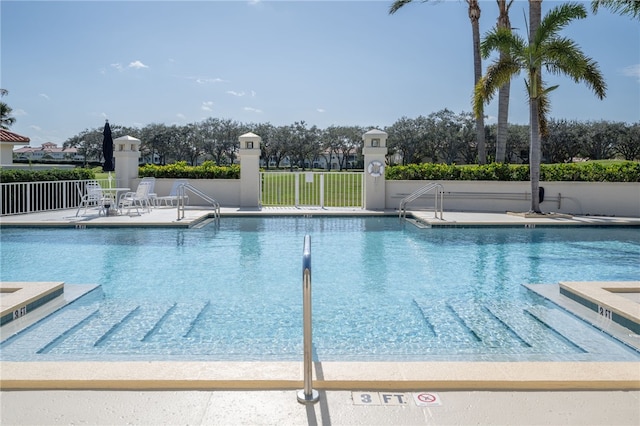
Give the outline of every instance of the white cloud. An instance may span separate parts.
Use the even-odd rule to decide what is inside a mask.
[[[250,107],[243,107],[244,111],[259,113],[262,113],[262,110]]]
[[[246,95],[246,93],[244,91],[240,92],[230,91],[225,92],[234,96],[241,97]]]
[[[220,78],[209,78],[193,77],[187,77],[196,81],[196,83],[200,84],[204,84],[217,83],[224,82],[224,80]]]
[[[321,108],[317,108],[316,111],[320,113],[324,113],[325,111],[325,109]]]
[[[622,69],[622,74],[626,76],[631,77],[637,78],[640,83],[640,64],[635,64],[630,66],[629,66]]]
[[[122,71],[123,69],[122,65],[119,63],[114,63],[109,65],[119,71]]]
[[[176,114],[176,116],[181,120],[186,120],[186,116],[183,114],[181,113]]]
[[[34,125],[30,125],[29,128],[39,132],[42,130],[39,126]]]
[[[254,97],[256,96],[256,92],[252,90],[251,92],[251,96]]]
[[[40,93],[39,96],[47,100],[49,100],[50,99],[48,95],[44,93]]]
[[[201,109],[204,111],[213,111],[213,102],[211,101],[203,101],[202,104]]]
[[[12,111],[12,115],[17,117],[18,116],[24,116],[28,115],[26,111],[22,109],[16,109]]]
[[[135,61],[130,63],[128,66],[130,68],[140,69],[145,68],[149,68],[149,67],[138,60]]]

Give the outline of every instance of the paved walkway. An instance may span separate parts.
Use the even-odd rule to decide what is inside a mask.
[[[288,426],[315,425],[360,425],[365,426],[386,425],[562,425],[637,426],[640,422],[640,392],[611,391],[499,392],[466,391],[422,392],[422,398],[426,401],[437,398],[432,406],[418,406],[411,394],[401,399],[407,403],[399,406],[398,392],[388,392],[381,396],[390,403],[363,404],[369,393],[346,391],[321,391],[319,403],[305,406],[297,402],[295,391],[267,391],[40,391],[0,392],[0,422],[3,426],[18,425],[69,425],[73,424],[102,425],[261,425]],[[371,394],[374,400],[381,395]]]
[[[84,390],[8,390],[6,385],[0,393],[0,424],[5,425],[46,425],[79,424],[111,425],[128,424],[151,425],[304,425],[417,425],[428,424],[451,425],[640,425],[640,363],[622,363],[609,366],[567,363],[551,368],[550,363],[509,363],[513,371],[500,373],[487,366],[482,374],[468,363],[447,369],[443,363],[419,369],[420,374],[446,378],[428,388],[395,387],[379,370],[382,380],[368,387],[366,381],[357,386],[329,389],[320,389],[320,401],[312,406],[298,403],[294,389],[266,389],[232,390],[221,385],[213,390],[116,390],[84,385]],[[178,220],[175,208],[158,208],[138,216],[99,216],[90,211],[88,215],[76,217],[73,210],[0,217],[0,226],[194,226],[206,219],[210,210],[188,209],[183,219]],[[520,215],[485,213],[445,212],[442,220],[433,217],[433,212],[414,211],[411,216],[418,226],[460,226],[464,225],[521,226],[640,225],[640,218],[580,217],[524,217]],[[358,209],[330,209],[265,208],[261,210],[222,208],[221,216],[261,215],[397,215],[394,211],[381,212]],[[539,381],[541,390],[499,390],[516,388],[513,375],[527,376],[530,382]],[[477,381],[491,376],[495,384],[497,374],[505,374],[505,387],[487,391]],[[17,370],[24,376],[26,366],[2,363],[0,373],[3,382]],[[43,368],[52,376],[69,366],[70,371],[78,370],[79,365],[60,366],[54,362],[48,365],[32,366],[31,370]],[[613,378],[612,374],[631,380],[620,391],[607,385],[606,377]],[[477,379],[459,390],[450,387],[458,375]],[[340,367],[353,374],[367,363],[353,363]],[[551,383],[548,378],[562,376],[577,379]],[[231,375],[253,375],[250,371],[235,368]],[[603,376],[600,386],[584,387],[584,383],[595,383]],[[198,366],[191,374],[203,376]],[[186,372],[178,364],[173,372]],[[100,371],[108,378],[109,371]],[[145,374],[142,367],[137,374]]]

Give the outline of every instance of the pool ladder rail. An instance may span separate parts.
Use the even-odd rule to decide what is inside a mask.
[[[303,319],[304,369],[304,389],[297,391],[297,401],[304,404],[311,404],[319,401],[319,393],[312,388],[312,314],[311,291],[311,244],[310,235],[304,236],[304,244],[302,261],[303,269],[303,278],[302,282],[303,290]]]
[[[185,208],[186,210],[185,200],[187,200],[187,192],[191,192],[192,194],[196,195],[212,205],[214,209],[214,219],[219,221],[220,217],[220,205],[218,201],[188,183],[184,183],[179,186],[177,190],[177,220],[183,219],[185,215]]]
[[[400,201],[399,210],[399,218],[402,219],[406,218],[406,206],[422,196],[432,191],[434,192],[434,215],[435,219],[443,220],[443,200],[444,188],[442,184],[438,183],[429,183],[408,195]]]

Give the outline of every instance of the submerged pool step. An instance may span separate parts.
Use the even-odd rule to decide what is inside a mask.
[[[447,344],[449,347],[468,346],[479,345],[479,339],[464,323],[448,305],[445,301],[431,301],[427,302],[414,299],[414,303],[419,307],[423,317],[435,334],[435,339]]]
[[[36,324],[30,329],[31,339],[12,338],[3,343],[2,350],[3,356],[11,356],[12,353],[47,353],[57,340],[64,337],[68,333],[72,332],[97,314],[97,309],[94,307],[84,307],[80,309],[70,310],[63,310],[49,319]]]
[[[463,304],[454,302],[449,305],[469,329],[486,345],[490,347],[506,347],[513,348],[514,346],[527,347],[532,346],[526,341],[516,332],[495,316],[486,308],[472,303],[467,303]]]
[[[120,346],[122,342],[141,342],[151,337],[157,328],[159,322],[166,320],[167,316],[175,305],[175,303],[166,302],[168,303],[148,304],[144,304],[140,305],[127,317],[120,323],[118,328],[113,330],[109,335],[102,340],[102,345],[107,346]]]
[[[541,306],[532,306],[526,310],[534,317],[545,324],[571,342],[586,352],[594,354],[605,354],[613,358],[627,359],[632,351],[619,343],[612,341],[610,337],[604,333],[589,325],[570,314],[558,309],[552,309]]]
[[[508,302],[497,302],[487,304],[486,307],[489,312],[511,329],[531,347],[533,351],[541,353],[555,353],[559,354],[576,353],[584,353],[584,351],[540,322],[532,318],[525,310],[531,306],[523,304]]]
[[[94,347],[104,341],[127,317],[132,314],[138,306],[137,304],[126,304],[126,305],[111,303],[113,304],[107,304],[108,308],[101,306],[97,313],[76,330],[68,334],[65,338],[60,340],[49,352],[54,353],[77,352],[86,353],[94,352]]]

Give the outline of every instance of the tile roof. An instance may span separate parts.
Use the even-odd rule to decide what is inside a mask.
[[[22,136],[4,129],[0,129],[0,141],[2,142],[25,143],[29,143],[30,141],[29,137]]]

